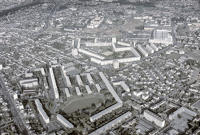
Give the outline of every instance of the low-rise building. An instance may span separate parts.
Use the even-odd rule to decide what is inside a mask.
[[[89,86],[87,85],[85,85],[86,90],[88,94],[92,94],[92,92]]]
[[[26,88],[26,89],[33,88],[37,87],[39,85],[38,80],[37,78],[30,78],[32,79],[27,79],[19,81],[20,86]]]
[[[81,97],[82,93],[79,88],[80,87],[75,87],[76,93],[79,97],[80,95]]]
[[[154,122],[157,126],[161,127],[164,127],[165,125],[165,120],[160,117],[156,114],[148,110],[144,110],[144,115],[143,113],[144,118],[148,120],[149,121]]]
[[[141,54],[145,56],[146,57],[149,55],[148,52],[144,49],[145,48],[140,45],[137,46],[137,47]]]
[[[44,110],[41,103],[39,99],[35,99],[35,104],[40,115],[45,123],[47,124],[51,121],[50,120],[48,116]]]
[[[94,84],[94,81],[90,73],[86,73],[88,74],[86,75],[87,77],[87,81],[88,79],[89,84]]]
[[[105,115],[112,112],[113,111],[123,106],[122,105],[121,103],[117,103],[113,105],[98,113],[90,117],[90,121],[93,122],[99,119]]]
[[[74,125],[71,123],[61,115],[59,114],[58,113],[56,117],[57,119],[64,127],[69,128],[74,128]]]
[[[122,103],[122,101],[115,91],[110,83],[106,77],[103,72],[99,72],[99,74],[102,80],[106,86],[109,91],[118,103]]]
[[[105,125],[89,134],[90,135],[99,135],[107,133],[105,132],[107,131],[119,124],[128,118],[129,118],[133,115],[132,114],[131,112],[126,112],[126,113],[113,120]]]
[[[76,75],[76,80],[79,86],[83,86],[83,82],[80,75]]]
[[[51,66],[49,69],[50,78],[50,82],[53,90],[54,98],[58,100],[59,98],[59,94],[56,82],[54,74],[53,69]]]
[[[67,98],[71,97],[71,95],[68,88],[64,88],[64,92]]]

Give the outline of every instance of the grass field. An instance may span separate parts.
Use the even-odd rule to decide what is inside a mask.
[[[94,94],[96,95],[91,95],[79,96],[79,97],[77,96],[67,101],[63,104],[60,107],[60,109],[64,111],[67,114],[71,113],[84,108],[90,107],[93,103],[95,104],[100,103],[105,101],[103,100],[105,100],[103,95],[99,94]]]

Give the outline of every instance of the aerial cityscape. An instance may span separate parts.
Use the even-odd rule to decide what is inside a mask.
[[[200,0],[0,0],[0,135],[200,135]]]

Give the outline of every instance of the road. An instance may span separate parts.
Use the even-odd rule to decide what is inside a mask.
[[[4,123],[0,125],[0,130],[1,130],[11,125],[12,123],[13,125],[13,120],[11,120],[9,121]]]
[[[11,111],[12,117],[13,115],[14,122],[17,126],[20,132],[24,135],[28,135],[29,133],[26,127],[22,117],[20,113],[19,113],[14,100],[9,93],[1,76],[0,77],[0,90],[3,94],[4,99],[8,102],[9,106],[9,107]]]

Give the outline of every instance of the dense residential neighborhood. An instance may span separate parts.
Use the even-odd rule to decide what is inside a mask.
[[[0,0],[0,135],[7,135],[200,135],[200,0],[194,0],[6,0]]]

